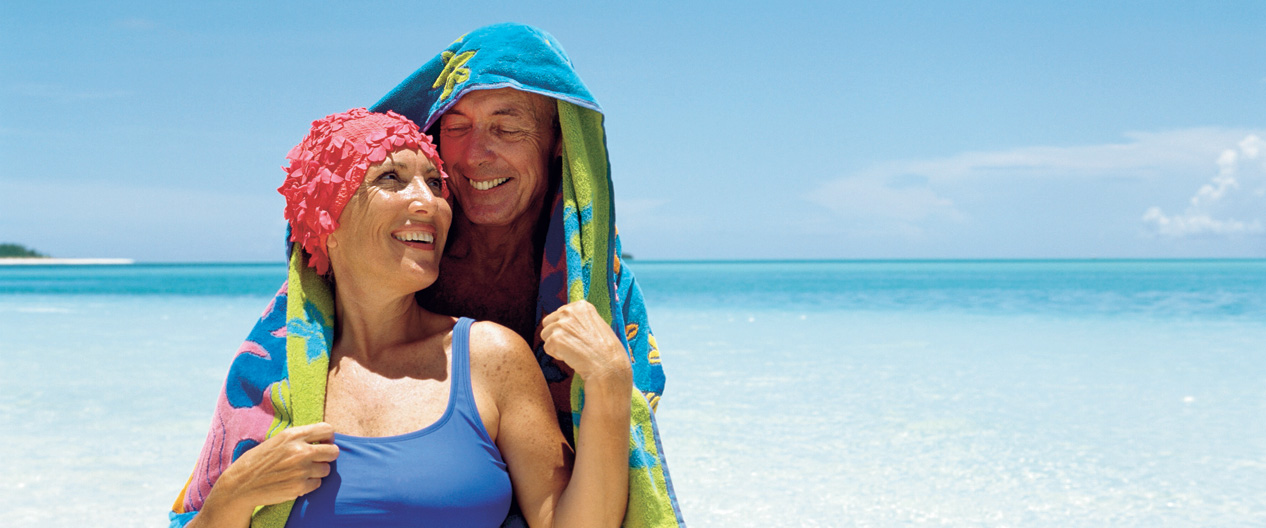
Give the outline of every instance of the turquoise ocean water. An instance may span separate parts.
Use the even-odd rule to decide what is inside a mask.
[[[1266,260],[1235,261],[985,261],[632,263],[643,287],[669,379],[658,417],[678,496],[690,526],[1266,526]],[[283,264],[0,267],[0,441],[0,526],[165,526],[167,509],[193,466],[230,358],[286,274]]]

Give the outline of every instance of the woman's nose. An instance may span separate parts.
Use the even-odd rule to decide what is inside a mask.
[[[409,206],[411,212],[420,213],[427,213],[434,212],[436,200],[439,199],[437,195],[426,182],[426,178],[419,176],[411,181],[406,189],[410,201]]]

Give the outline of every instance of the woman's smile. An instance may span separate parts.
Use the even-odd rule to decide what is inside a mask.
[[[427,229],[424,228],[420,229],[400,230],[392,234],[392,237],[409,247],[426,250],[431,250],[435,249],[435,236],[434,227]]]

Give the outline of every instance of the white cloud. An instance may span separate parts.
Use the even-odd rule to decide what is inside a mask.
[[[1218,220],[1204,214],[1190,212],[1184,215],[1166,216],[1159,207],[1150,207],[1144,215],[1143,220],[1152,224],[1157,233],[1168,236],[1180,237],[1205,234],[1220,235],[1230,235],[1262,232],[1262,226],[1260,221],[1254,221],[1250,223],[1232,219]]]
[[[903,174],[918,174],[933,182],[1004,175],[1010,177],[1063,177],[1080,176],[1103,177],[1146,177],[1168,172],[1177,167],[1193,168],[1206,166],[1211,153],[1218,153],[1228,144],[1244,136],[1248,131],[1206,127],[1160,132],[1131,132],[1124,134],[1128,142],[1064,147],[1052,146],[1032,146],[1000,151],[967,152],[948,157],[929,160],[899,161],[878,165],[860,174],[871,177],[886,177]]]
[[[908,235],[922,234],[921,222],[935,217],[961,221],[962,215],[950,200],[938,195],[928,187],[917,185],[901,185],[875,178],[851,178],[833,181],[821,187],[812,194],[808,199],[830,209],[838,215],[851,219],[859,230],[879,234],[887,232],[896,232]]]
[[[1064,203],[1054,203],[1044,193],[1054,183],[1090,199],[1116,181],[1116,189],[1131,186],[1136,181],[1162,183],[1208,171],[1209,161],[1230,145],[1251,132],[1246,130],[1206,127],[1167,131],[1126,133],[1124,142],[1074,146],[1033,146],[997,151],[966,152],[942,158],[886,162],[826,183],[803,198],[826,207],[850,223],[872,231],[919,234],[936,222],[959,221],[994,215],[1000,210],[1059,210],[1066,219],[1081,216],[1075,198],[1064,197]],[[1207,230],[1254,230],[1251,221],[1240,227],[1233,223],[1218,224],[1214,216],[1207,223],[1193,218],[1178,220],[1166,217],[1172,229],[1190,229],[1197,224]],[[1211,181],[1198,200],[1215,200],[1237,189],[1234,177]],[[1265,149],[1261,144],[1243,142],[1236,158],[1226,162],[1238,167],[1248,155]]]
[[[155,185],[134,187],[112,182],[81,182],[68,179],[55,189],[40,181],[0,180],[0,239],[17,241],[58,257],[120,257],[148,261],[172,261],[272,260],[280,258],[284,244],[283,198],[264,185],[235,187],[218,190],[171,188]]]
[[[1252,235],[1266,233],[1263,225],[1266,221],[1266,156],[1261,155],[1266,143],[1257,134],[1248,134],[1233,147],[1223,150],[1215,161],[1219,171],[1205,184],[1201,185],[1188,202],[1188,206],[1182,214],[1167,215],[1159,205],[1147,209],[1142,218],[1156,234],[1176,238],[1212,236]]]
[[[667,203],[667,199],[633,199],[615,199],[616,210],[623,215],[635,216],[650,212]]]

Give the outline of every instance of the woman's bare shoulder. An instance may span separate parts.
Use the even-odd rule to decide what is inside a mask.
[[[521,336],[504,326],[491,321],[479,321],[472,324],[470,332],[470,349],[472,369],[504,383],[535,383],[534,377],[542,377],[539,366],[533,353]]]
[[[471,344],[483,348],[489,348],[497,351],[520,348],[527,350],[528,346],[521,336],[504,326],[493,321],[476,321],[471,324],[470,333]]]

